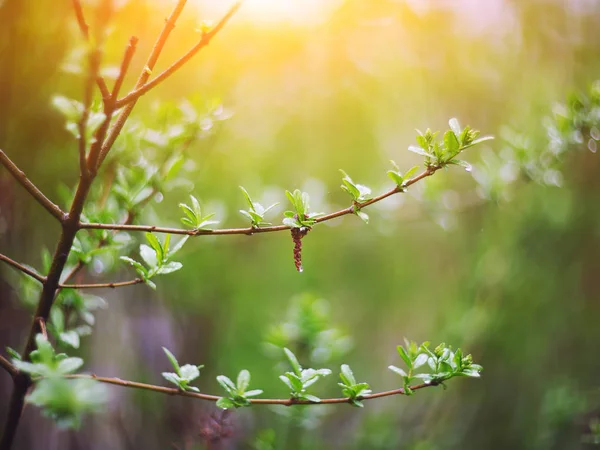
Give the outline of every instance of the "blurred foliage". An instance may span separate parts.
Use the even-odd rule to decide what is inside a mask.
[[[205,436],[222,436],[234,448],[478,449],[533,448],[594,448],[598,441],[599,306],[598,263],[600,244],[598,129],[599,27],[600,6],[596,1],[574,0],[415,1],[351,0],[335,3],[319,17],[283,23],[242,14],[208,48],[170,81],[142,100],[110,158],[132,170],[114,173],[118,188],[108,194],[98,187],[85,219],[102,222],[119,197],[130,203],[135,221],[177,227],[181,215],[178,206],[194,195],[205,214],[214,212],[223,227],[249,225],[237,211],[249,205],[237,186],[243,185],[261,205],[285,204],[284,189],[309,193],[313,211],[330,211],[349,204],[348,194],[338,188],[340,167],[376,194],[390,188],[388,160],[398,161],[400,175],[420,160],[406,151],[416,128],[439,128],[452,116],[498,138],[469,156],[472,172],[441,173],[369,211],[369,227],[351,217],[321,227],[304,237],[304,273],[294,271],[288,234],[193,238],[176,257],[186,267],[161,281],[155,294],[144,286],[102,293],[110,308],[64,290],[65,321],[54,313],[51,333],[61,335],[93,321],[94,335],[82,339],[78,350],[95,372],[159,384],[168,365],[160,346],[166,346],[185,361],[201,361],[207,365],[196,385],[204,392],[219,392],[216,375],[248,369],[255,384],[283,397],[287,386],[272,381],[281,367],[268,367],[260,351],[288,346],[303,364],[349,365],[374,391],[401,387],[402,380],[380,368],[399,362],[392,349],[406,336],[466,346],[487,370],[475,383],[454,382],[447,391],[371,402],[364,408],[255,408],[234,413],[234,433],[217,433],[216,428],[230,429],[193,401],[113,388],[105,413],[83,422],[81,443],[40,426],[41,419],[28,409],[19,438],[19,448],[41,448],[52,438],[60,448],[133,448],[204,447]],[[77,146],[55,105],[58,96],[80,100],[83,80],[78,67],[79,39],[68,1],[4,0],[0,10],[0,145],[51,198],[65,204],[77,179]],[[42,272],[47,269],[39,248],[54,248],[58,229],[21,190],[0,178],[0,246]],[[104,73],[110,79],[131,33],[141,38],[125,88],[132,85],[160,27],[168,5],[140,0],[119,3],[106,43]],[[30,309],[35,303],[35,287],[25,286],[21,295],[2,285],[0,293],[0,341],[20,349]],[[135,250],[144,236],[117,234],[109,252],[98,254],[85,243],[89,231],[78,234],[80,251],[72,254],[70,264],[90,260],[89,280],[113,278],[122,248]],[[201,1],[185,12],[158,66],[165,67],[196,41],[199,21],[217,17],[227,5]],[[333,382],[330,390],[315,385],[316,395],[340,395]],[[38,396],[38,401],[50,403],[73,400]],[[14,275],[2,266],[2,276],[16,286]],[[290,300],[302,292],[316,293],[308,300]],[[282,350],[273,355],[283,364]],[[181,163],[183,153],[194,163]],[[69,187],[56,192],[59,181]]]

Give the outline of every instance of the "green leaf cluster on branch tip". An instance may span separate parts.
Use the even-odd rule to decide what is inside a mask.
[[[407,367],[407,370],[391,365],[389,369],[402,376],[404,385],[404,390],[407,395],[411,395],[412,391],[410,388],[411,383],[416,379],[420,379],[427,384],[441,384],[445,381],[457,376],[480,377],[480,373],[483,369],[480,365],[474,364],[471,355],[464,356],[460,348],[455,351],[450,347],[443,343],[439,345],[433,350],[430,349],[430,343],[426,342],[419,346],[414,342],[405,341],[405,346],[401,345],[397,347],[397,351]],[[413,373],[416,370],[426,366],[430,369],[430,373]]]
[[[372,198],[371,193],[372,192],[370,188],[364,185],[355,183],[346,172],[340,169],[340,171],[343,175],[341,188],[351,196],[353,201],[353,212],[367,224],[369,221],[369,216],[360,209],[360,203],[364,203]]]
[[[259,203],[253,201],[247,191],[244,187],[240,186],[240,188],[249,206],[249,210],[240,210],[239,212],[250,220],[252,228],[257,228],[261,226],[267,226],[272,224],[265,221],[264,217],[267,212],[279,204],[280,203],[275,203],[266,208],[265,208]]]
[[[577,92],[571,93],[566,104],[555,106],[553,117],[546,124],[548,136],[550,137],[550,150],[557,155],[566,151],[570,148],[584,148],[596,154],[600,141],[600,79],[592,84],[586,92]]]
[[[170,260],[183,246],[189,237],[185,235],[169,252],[170,241],[171,235],[167,234],[163,243],[154,235],[148,232],[145,237],[150,245],[140,244],[140,255],[147,266],[129,257],[122,256],[121,259],[133,266],[145,283],[153,289],[156,289],[156,285],[151,280],[152,277],[162,274],[168,274],[177,271],[183,267],[182,263]]]
[[[205,216],[203,215],[201,206],[198,200],[192,195],[190,197],[192,206],[182,203],[179,204],[179,206],[187,216],[181,219],[182,223],[196,230],[205,229],[211,225],[220,223],[217,221],[209,220],[216,214],[212,213]]]
[[[50,334],[54,336],[59,343],[77,349],[80,345],[80,337],[89,335],[93,332],[91,326],[86,324],[75,327],[71,329],[67,329],[65,314],[58,304],[54,304],[51,310],[50,319],[47,325],[48,331]],[[93,313],[91,316],[93,322]]]
[[[310,198],[308,194],[297,189],[292,192],[286,190],[286,195],[293,207],[295,211],[287,211],[284,213],[285,217],[283,220],[283,224],[292,228],[311,228],[316,222],[317,218],[324,215],[324,213],[313,213],[309,212],[310,206],[309,204]]]
[[[324,299],[306,293],[294,297],[290,303],[286,313],[286,317],[284,321],[269,328],[265,336],[264,349],[271,357],[279,359],[284,347],[291,349],[300,348],[304,349],[307,360],[315,364],[325,364],[345,356],[353,345],[352,338],[339,327],[334,325],[329,302]]]
[[[494,139],[491,137],[479,137],[480,132],[472,129],[468,126],[462,130],[457,119],[453,118],[449,122],[450,129],[445,132],[442,141],[437,140],[438,132],[433,132],[428,128],[425,133],[417,130],[419,134],[417,137],[418,146],[409,146],[409,150],[420,155],[425,157],[425,166],[430,168],[434,167],[438,168],[445,167],[449,165],[459,165],[463,167],[468,171],[472,169],[470,164],[464,161],[455,159],[461,152],[468,148],[488,140]]]
[[[229,395],[228,397],[222,397],[217,401],[217,405],[219,408],[226,409],[237,408],[251,405],[249,398],[263,394],[263,390],[247,390],[249,386],[251,377],[249,370],[243,370],[239,372],[236,383],[224,375],[217,376],[217,381]]]
[[[156,193],[155,185],[160,177],[157,166],[149,161],[144,157],[140,157],[134,166],[125,168],[121,165],[116,171],[116,176],[111,191],[114,193],[123,209],[127,211],[134,211],[151,200]]]
[[[175,373],[167,372],[163,372],[162,375],[166,380],[174,384],[182,391],[188,391],[199,392],[199,388],[188,385],[200,376],[200,369],[204,367],[203,365],[195,365],[187,364],[180,367],[178,362],[174,355],[167,349],[163,346],[163,350],[169,360],[175,371]]]
[[[415,166],[410,169],[404,174],[402,174],[399,167],[393,160],[392,160],[390,161],[394,168],[394,170],[389,170],[387,173],[388,177],[395,183],[399,189],[405,190],[405,185],[408,180],[414,175],[419,168],[419,166]]]
[[[95,411],[102,405],[105,394],[103,386],[89,379],[68,380],[63,377],[72,373],[83,365],[83,359],[75,357],[69,357],[64,353],[56,353],[53,347],[45,336],[38,334],[36,338],[37,349],[30,353],[31,362],[22,361],[19,355],[14,355],[12,362],[17,369],[34,377],[42,377],[41,380],[36,381],[34,389],[27,397],[27,402],[34,404],[42,409],[45,415],[55,420],[59,427],[77,427],[80,422],[80,418],[83,413]]]
[[[44,335],[38,334],[36,338],[37,349],[31,352],[30,356],[31,362],[23,361],[20,359],[13,359],[13,365],[19,370],[34,376],[46,377],[61,376],[74,372],[83,365],[83,359],[75,357],[69,357],[64,353],[56,354],[52,345]]]
[[[279,377],[284,384],[290,389],[290,394],[293,399],[305,400],[317,403],[321,401],[320,398],[307,393],[307,388],[317,382],[320,378],[331,374],[331,370],[327,369],[303,369],[300,365],[295,355],[288,349],[285,348],[284,349],[285,354],[292,368],[293,372],[287,372]]]
[[[106,238],[91,234],[92,233],[80,233],[74,240],[71,250],[69,262],[74,264],[73,260],[78,261],[84,264],[90,264],[95,257],[111,253],[115,253],[123,249],[127,240],[120,238],[116,238],[109,233],[102,233],[102,235],[106,235]],[[103,245],[98,245],[101,241]]]
[[[80,138],[79,126],[78,124],[81,119],[85,109],[83,103],[61,96],[54,96],[52,99],[52,104],[58,111],[64,115],[67,121],[65,127],[76,139]],[[89,112],[86,124],[86,142],[91,143],[95,142],[94,133],[104,121],[106,117],[102,110],[102,104],[99,102],[95,102]]]
[[[342,392],[344,396],[349,398],[353,406],[361,407],[365,406],[360,400],[361,397],[369,394],[372,392],[369,388],[369,384],[364,382],[358,383],[356,380],[352,371],[348,365],[344,364],[341,367],[340,377],[343,383],[337,383],[342,388]]]

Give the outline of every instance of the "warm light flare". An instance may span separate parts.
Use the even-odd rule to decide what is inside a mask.
[[[243,19],[258,22],[289,22],[309,24],[321,22],[326,19],[333,8],[341,4],[345,0],[244,0],[239,12],[238,16]],[[208,0],[204,0],[200,5],[210,8],[214,2]]]

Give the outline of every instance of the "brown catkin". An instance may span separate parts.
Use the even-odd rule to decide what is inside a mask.
[[[303,272],[302,261],[302,243],[301,239],[309,232],[309,228],[305,227],[301,227],[299,228],[292,228],[291,233],[294,244],[294,261],[296,268],[298,272]]]

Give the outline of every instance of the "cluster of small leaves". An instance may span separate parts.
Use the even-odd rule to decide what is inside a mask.
[[[226,376],[222,375],[217,376],[217,381],[229,395],[228,397],[223,397],[218,400],[216,405],[220,408],[225,409],[237,408],[251,405],[249,398],[263,394],[263,390],[248,390],[251,378],[249,370],[243,370],[239,372],[236,383]]]
[[[75,348],[79,348],[80,342],[80,337],[90,335],[95,322],[94,314],[97,310],[107,308],[107,302],[101,297],[80,292],[74,289],[67,289],[60,292],[52,308],[48,325],[48,330],[56,339],[60,343]]]
[[[398,165],[397,165],[394,160],[390,161],[394,168],[394,170],[389,170],[387,173],[388,177],[401,189],[404,190],[406,182],[411,179],[411,177],[415,174],[419,167],[420,166],[415,166],[408,170],[406,173],[402,174]]]
[[[83,365],[83,359],[75,357],[69,357],[64,353],[56,353],[51,344],[45,336],[39,333],[36,337],[37,349],[30,353],[31,362],[23,361],[17,355],[12,361],[17,369],[34,377],[42,377],[35,384],[33,391],[27,396],[27,401],[43,409],[45,415],[55,420],[59,427],[78,427],[81,414],[97,410],[102,404],[105,397],[104,388],[93,380],[83,379],[67,380],[64,376],[73,373]]]
[[[187,364],[180,366],[174,355],[167,349],[163,347],[165,353],[176,373],[168,372],[163,372],[162,375],[166,380],[174,384],[182,391],[188,391],[199,392],[199,388],[188,385],[200,376],[200,369],[204,367],[203,365],[198,365]]]
[[[445,381],[458,376],[479,377],[482,370],[481,366],[473,363],[472,356],[468,355],[464,356],[461,349],[454,351],[443,343],[439,345],[433,350],[430,349],[430,343],[426,342],[419,346],[414,342],[405,341],[405,346],[401,345],[397,347],[397,351],[407,367],[407,370],[391,365],[389,369],[400,375],[403,380],[405,394],[410,395],[414,392],[410,388],[411,383],[416,379],[420,379],[427,384],[441,384]],[[418,369],[423,368],[428,367],[431,371],[427,373],[414,373]]]
[[[156,195],[157,191],[155,185],[160,178],[159,167],[141,155],[138,160],[130,167],[121,166],[117,168],[114,182],[112,190],[123,210],[128,211],[136,211],[145,205]]]
[[[72,329],[67,329],[65,315],[62,309],[58,306],[54,305],[51,311],[50,320],[48,324],[48,332],[57,339],[58,343],[77,349],[80,345],[80,337],[90,335],[92,331],[92,328],[86,324],[78,326]]]
[[[325,214],[321,213],[311,213],[309,204],[310,200],[308,193],[296,189],[294,192],[286,191],[286,195],[295,210],[291,211],[287,211],[284,213],[285,217],[283,220],[283,224],[293,228],[309,229],[316,223],[316,219]]]
[[[353,212],[367,224],[369,221],[369,216],[361,210],[361,204],[371,199],[371,189],[365,185],[359,184],[354,182],[347,173],[342,170],[340,170],[343,176],[341,188],[351,196],[353,201]]]
[[[599,446],[600,444],[600,420],[598,417],[594,417],[589,420],[589,432],[582,436],[582,442],[587,444]]]
[[[216,214],[212,213],[205,215],[203,214],[201,206],[198,200],[192,195],[190,195],[191,202],[191,206],[181,202],[178,206],[182,209],[186,216],[181,219],[181,222],[185,225],[190,227],[195,230],[206,229],[211,225],[220,223],[217,221],[209,220]]]
[[[303,294],[293,298],[286,313],[286,317],[284,321],[271,327],[265,337],[264,347],[267,354],[274,358],[279,358],[283,348],[298,349],[303,349],[307,361],[313,364],[325,364],[344,356],[352,347],[352,338],[340,328],[332,325],[331,305],[327,300],[308,294]]]
[[[340,377],[342,382],[337,384],[342,388],[342,392],[344,396],[349,398],[354,406],[360,407],[364,407],[363,403],[360,400],[360,398],[373,392],[369,388],[369,384],[364,382],[357,382],[352,371],[348,365],[344,364],[341,367]]]
[[[79,349],[81,337],[89,335],[92,331],[92,327],[95,323],[95,311],[106,308],[107,304],[103,298],[73,289],[64,289],[59,291],[52,307],[47,325],[48,332],[55,338],[58,344]],[[39,282],[19,271],[20,276],[17,281],[19,290],[26,306],[34,308],[36,304],[27,302],[27,299],[38,298],[42,288]],[[48,273],[51,262],[51,255],[47,248],[43,248],[41,252],[41,264],[43,273]],[[72,267],[67,267],[66,274],[70,271]]]
[[[53,96],[52,103],[55,108],[65,116],[66,120],[65,129],[77,139],[80,138],[79,124],[85,109],[84,105],[80,102],[63,96]],[[102,106],[101,102],[94,102],[89,112],[87,120],[85,133],[86,142],[90,143],[94,143],[94,133],[105,119],[106,115],[102,111]]]
[[[229,118],[231,114],[221,105],[218,99],[208,102],[203,99],[193,103],[187,100],[179,104],[168,102],[160,102],[153,104],[149,116],[150,120],[130,119],[115,145],[100,174],[107,181],[104,189],[92,190],[81,221],[105,223],[123,223],[126,219],[130,224],[139,215],[142,209],[162,201],[165,193],[177,189],[189,192],[195,187],[190,175],[195,169],[194,161],[186,155],[192,144],[197,145],[212,145],[212,140],[204,139],[213,135],[218,128],[217,124]],[[113,233],[100,230],[93,230],[98,234],[103,233],[101,247],[105,247],[115,240],[121,241],[125,233]],[[153,213],[153,209],[149,207],[149,214]]]
[[[115,233],[110,230],[98,229],[100,230],[86,230],[78,233],[71,248],[65,272],[69,272],[76,265],[81,264],[93,266],[95,274],[109,271],[113,269],[120,253],[124,251],[133,240],[127,232]],[[108,192],[101,189],[92,189],[90,195],[90,201],[86,202],[81,218],[81,222],[110,223],[116,223],[124,221],[127,215],[127,206],[117,194],[119,188],[114,185]],[[75,188],[70,188],[63,184],[59,184],[57,193],[65,210],[70,208],[75,192]]]
[[[285,348],[284,349],[285,354],[292,368],[293,372],[287,372],[279,377],[284,384],[290,389],[290,394],[293,399],[305,400],[317,403],[320,402],[320,398],[308,393],[307,394],[307,389],[319,380],[320,378],[331,374],[331,370],[323,368],[324,369],[303,369],[300,365],[295,355],[288,349]]]
[[[559,155],[571,148],[586,148],[593,153],[597,153],[600,140],[600,80],[592,84],[587,93],[579,92],[571,94],[566,105],[557,105],[554,109],[554,114],[552,118],[546,121],[546,127],[550,142],[550,150]]]
[[[596,81],[586,92],[572,93],[565,104],[556,104],[552,109],[552,115],[544,119],[545,136],[534,136],[529,129],[526,133],[504,126],[499,133],[504,147],[497,153],[484,153],[481,163],[476,164],[473,176],[479,186],[479,192],[482,197],[497,201],[511,199],[510,185],[518,180],[533,181],[539,184],[550,186],[561,186],[564,178],[561,169],[565,155],[568,151],[583,149],[596,153],[600,144],[600,81]]]
[[[75,357],[69,357],[64,353],[56,354],[52,345],[44,335],[38,333],[36,340],[37,349],[31,352],[30,357],[31,362],[23,361],[19,359],[14,359],[13,363],[18,370],[28,373],[33,376],[47,377],[56,376],[62,376],[73,372],[80,368],[83,364],[83,359]]]
[[[468,172],[472,169],[470,164],[456,158],[461,152],[468,148],[488,140],[493,139],[492,137],[479,137],[480,132],[472,129],[468,126],[462,129],[457,119],[453,118],[449,122],[450,129],[445,132],[443,138],[443,142],[437,139],[439,132],[433,132],[428,128],[425,133],[417,130],[419,134],[417,137],[418,146],[409,146],[409,150],[420,155],[425,157],[425,166],[438,168],[450,165],[459,165],[464,167]]]
[[[265,215],[268,211],[272,209],[278,205],[278,203],[274,203],[266,208],[259,203],[252,200],[248,192],[244,187],[240,186],[240,188],[249,206],[249,210],[240,210],[239,212],[250,220],[252,228],[257,228],[261,226],[267,226],[272,224],[265,221]]]
[[[157,275],[173,273],[183,267],[181,262],[172,261],[172,257],[181,249],[187,240],[188,236],[183,237],[171,250],[169,248],[171,235],[166,235],[163,244],[153,233],[146,233],[147,242],[151,245],[141,244],[139,249],[140,255],[146,266],[139,262],[129,257],[122,256],[121,259],[133,266],[145,283],[153,289],[156,289],[156,285],[150,279]]]

